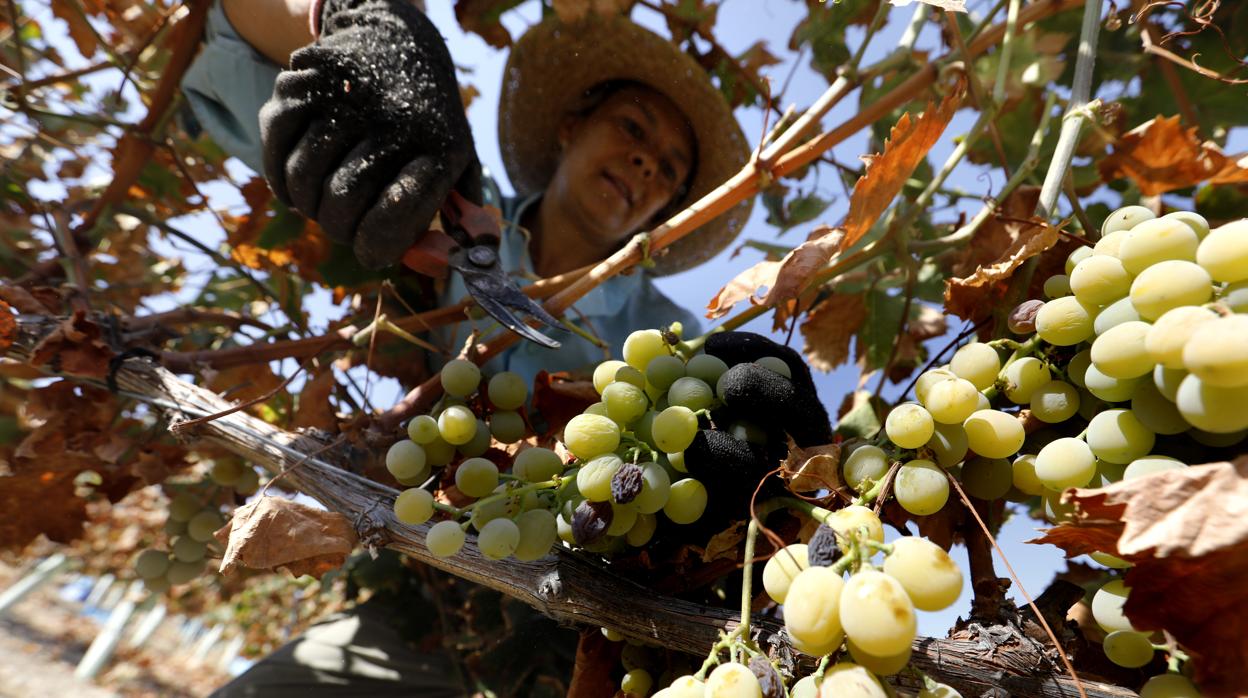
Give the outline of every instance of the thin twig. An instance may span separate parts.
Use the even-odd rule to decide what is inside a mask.
[[[993,96],[985,95],[977,77],[971,69],[972,63],[967,51],[957,19],[951,11],[945,10],[946,23],[955,50],[962,56],[967,68],[967,82],[972,101],[980,112],[995,115],[1001,103]],[[994,119],[989,117],[986,126],[1002,168],[1008,179],[1009,173],[1009,164],[1002,139]],[[1002,66],[1008,66],[1011,33],[1007,30],[1003,41]],[[998,81],[1005,71],[1003,68],[998,74]]]

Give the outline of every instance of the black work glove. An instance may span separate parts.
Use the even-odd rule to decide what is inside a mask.
[[[291,67],[279,73],[273,95],[260,112],[266,178],[278,198],[319,223],[330,239],[352,245],[357,259],[374,270],[395,263],[426,229],[453,186],[475,204],[481,201],[480,170],[458,88],[454,65],[440,33],[422,12],[405,0],[325,0],[320,13],[321,35],[315,43],[291,54]]]

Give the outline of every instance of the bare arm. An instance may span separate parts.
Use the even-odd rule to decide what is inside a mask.
[[[223,8],[228,19],[240,36],[266,57],[281,66],[288,67],[290,53],[313,42],[308,16],[312,0],[222,0]]]

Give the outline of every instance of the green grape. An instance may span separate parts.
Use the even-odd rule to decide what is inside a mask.
[[[1237,314],[1219,318],[1201,325],[1192,334],[1182,351],[1183,366],[1193,375],[1197,376],[1204,384],[1219,388],[1236,388],[1248,386],[1248,315]]]
[[[444,390],[447,394],[458,397],[465,397],[475,392],[481,380],[481,373],[479,367],[473,362],[463,359],[455,359],[446,363],[440,373],[440,380]]]
[[[1116,256],[1097,254],[1085,259],[1075,266],[1070,275],[1070,285],[1075,298],[1090,307],[1105,306],[1129,294],[1133,278]]]
[[[1004,497],[1009,491],[1012,485],[1013,473],[1012,466],[1007,459],[993,459],[977,457],[967,461],[962,468],[960,479],[967,494],[988,501]]]
[[[564,428],[564,443],[579,460],[588,460],[603,454],[612,453],[619,445],[621,433],[619,426],[609,418],[598,415],[582,414],[572,418]]]
[[[687,675],[675,679],[668,687],[657,692],[652,698],[705,698],[705,684],[692,676]]]
[[[1124,379],[1114,378],[1106,375],[1094,365],[1090,365],[1084,373],[1084,382],[1087,389],[1092,395],[1106,402],[1123,402],[1131,399],[1140,386],[1146,379],[1142,377]]]
[[[846,645],[850,655],[854,662],[876,676],[890,676],[898,673],[909,664],[912,649],[908,648],[904,652],[896,655],[881,657],[867,653],[856,645],[851,639],[847,639]]]
[[[1184,356],[1184,348],[1197,330],[1204,324],[1218,319],[1218,314],[1207,308],[1196,306],[1181,306],[1165,312],[1150,328],[1145,339],[1145,347],[1152,360],[1170,369],[1185,369]],[[1193,350],[1199,352],[1208,348],[1198,348]]]
[[[942,368],[937,368],[925,372],[919,376],[915,383],[915,394],[918,400],[921,404],[925,404],[928,392],[932,386],[944,381],[945,380],[959,378],[952,371]]]
[[[207,549],[205,543],[194,539],[188,536],[184,536],[173,539],[171,547],[173,557],[177,560],[183,562],[197,562],[202,560],[205,556]]]
[[[626,383],[643,390],[646,386],[646,378],[642,371],[631,366],[624,366],[617,370],[614,382],[619,383]]]
[[[1096,457],[1115,463],[1128,463],[1149,453],[1152,449],[1155,442],[1155,434],[1141,423],[1137,417],[1128,409],[1111,409],[1099,413],[1090,421],[1086,431],[1086,442]]]
[[[1093,256],[1109,256],[1116,257],[1120,248],[1121,243],[1126,238],[1127,230],[1118,230],[1103,236],[1093,247]]]
[[[521,513],[515,520],[520,533],[519,542],[513,554],[515,558],[521,561],[534,561],[540,559],[550,553],[558,538],[556,521],[553,513],[545,509],[535,509]]]
[[[477,419],[473,437],[466,443],[458,446],[458,450],[463,456],[471,458],[481,456],[489,449],[491,441],[491,432],[489,427],[483,420]]]
[[[438,417],[439,432],[442,439],[448,443],[456,446],[468,443],[476,434],[478,421],[476,417],[466,406],[453,405],[446,408]]]
[[[812,656],[823,656],[836,650],[840,645],[844,636],[840,618],[841,599],[844,586],[841,573],[835,572],[829,567],[810,567],[799,572],[791,582],[785,599],[784,616],[785,626],[797,649]]]
[[[1056,524],[1069,521],[1073,518],[1074,510],[1074,505],[1070,502],[1063,502],[1061,499],[1062,493],[1049,490],[1042,495],[1045,518],[1049,521]]]
[[[483,556],[493,560],[500,560],[514,554],[520,542],[520,530],[516,523],[507,518],[496,518],[485,524],[480,530],[477,537],[477,545]]]
[[[910,647],[916,635],[917,625],[914,606],[903,586],[892,576],[876,570],[864,569],[849,578],[844,588],[839,609],[841,624],[847,637],[865,651],[877,656],[888,656],[901,653]]]
[[[1115,326],[1095,339],[1091,347],[1091,357],[1093,365],[1102,373],[1113,378],[1128,379],[1143,376],[1151,372],[1156,364],[1154,360],[1145,348],[1145,338],[1151,326],[1147,322],[1133,321]]]
[[[393,508],[397,519],[402,523],[415,526],[423,524],[431,518],[434,512],[434,502],[432,494],[426,490],[419,488],[410,488],[405,490],[396,498]]]
[[[165,577],[169,585],[174,586],[185,584],[190,582],[202,574],[205,568],[205,564],[202,559],[194,561],[187,561],[176,559],[171,561],[169,569]]]
[[[1068,274],[1052,275],[1044,281],[1043,292],[1047,298],[1054,299],[1070,295],[1071,291]]]
[[[166,534],[171,537],[185,534],[188,526],[188,523],[184,521],[178,521],[170,517],[166,519],[163,529]]]
[[[705,689],[705,698],[762,698],[761,687],[757,678],[746,665],[735,662],[725,662],[716,667],[707,678]]]
[[[1091,354],[1090,349],[1084,349],[1077,353],[1072,357],[1067,365],[1066,371],[1071,383],[1081,388],[1086,387],[1084,380],[1085,373],[1091,364]]]
[[[1126,466],[1122,479],[1127,480],[1138,478],[1161,472],[1186,468],[1187,464],[1177,459],[1159,455],[1150,455],[1134,460]]]
[[[660,355],[651,360],[647,365],[645,371],[646,380],[660,391],[665,391],[678,379],[686,376],[686,365],[679,357],[671,355]]]
[[[1034,357],[1024,357],[1015,361],[1004,369],[1004,376],[1006,380],[1005,396],[1016,404],[1028,404],[1033,393],[1052,379],[1051,373],[1047,365],[1042,361]]]
[[[143,551],[136,557],[134,565],[136,573],[143,579],[150,579],[164,576],[170,567],[170,557],[167,552],[153,549],[148,549]]]
[[[1113,569],[1126,569],[1131,567],[1132,563],[1110,554],[1098,551],[1089,553],[1089,557],[1096,562],[1106,567]]]
[[[671,481],[667,471],[661,466],[656,463],[645,463],[640,466],[642,470],[642,490],[631,503],[632,507],[642,514],[653,514],[663,509],[670,495]]]
[[[1124,266],[1130,274],[1138,274],[1147,268],[1157,263],[1168,260],[1196,261],[1197,248],[1201,243],[1196,231],[1186,223],[1173,219],[1159,218],[1143,222],[1132,228],[1124,238],[1119,248],[1118,255]]]
[[[1041,449],[1035,460],[1035,475],[1049,489],[1059,491],[1069,488],[1087,486],[1096,474],[1096,459],[1091,448],[1082,440],[1068,437],[1054,440]]]
[[[949,484],[943,471],[934,463],[928,460],[916,459],[903,464],[897,472],[893,485],[894,495],[901,506],[910,513],[916,515],[927,515],[935,513],[944,507],[949,495]]]
[[[789,694],[789,698],[819,698],[819,686],[813,674],[799,679],[793,686]],[[689,696],[689,698],[702,698],[701,693],[696,696]],[[665,696],[662,698],[675,698]]]
[[[1235,313],[1248,313],[1248,281],[1243,281],[1225,285],[1227,286],[1218,294],[1219,302]]]
[[[698,423],[696,415],[687,407],[677,405],[666,408],[655,417],[651,425],[651,433],[658,448],[665,453],[683,452],[692,442],[697,433]]]
[[[244,467],[243,471],[233,488],[238,495],[249,496],[256,493],[259,488],[259,475],[255,469],[250,467]]]
[[[1097,458],[1097,477],[1102,486],[1116,482],[1121,481],[1125,472],[1125,465],[1104,460]]]
[[[1089,246],[1080,246],[1070,253],[1064,263],[1064,272],[1069,277],[1075,267],[1079,262],[1093,254],[1093,248]]]
[[[492,462],[484,458],[473,457],[465,460],[456,469],[454,477],[456,487],[467,496],[477,498],[484,497],[492,493],[499,483],[499,474],[497,466]]]
[[[705,486],[697,480],[692,478],[684,478],[671,485],[668,500],[663,509],[666,516],[676,524],[689,524],[698,520],[704,512],[706,507],[708,498]]]
[[[1102,642],[1102,648],[1107,658],[1113,663],[1126,668],[1138,668],[1147,664],[1153,659],[1154,649],[1151,642],[1147,636],[1143,634],[1129,631],[1115,631],[1106,636]]]
[[[144,586],[147,591],[154,595],[162,594],[170,589],[171,584],[166,576],[158,576],[160,577],[145,578],[142,580]]]
[[[964,422],[963,427],[966,431],[969,448],[977,454],[991,458],[1008,458],[1018,452],[1025,439],[1025,433],[1021,422],[1012,415],[990,409],[983,409],[975,412]]]
[[[688,473],[684,460],[684,451],[679,452],[665,453],[664,456],[674,471],[681,473]]]
[[[599,401],[601,402],[594,403],[585,408],[584,413],[587,414],[591,414],[609,418],[609,412],[605,402]]]
[[[489,417],[489,433],[500,443],[510,444],[520,441],[525,435],[527,431],[524,421],[520,414],[514,411],[496,411]]]
[[[996,350],[986,344],[975,343],[962,346],[953,356],[948,369],[958,377],[968,380],[979,390],[984,390],[992,386],[995,382],[1001,369],[1001,362]]]
[[[1248,434],[1248,429],[1224,433],[1213,433],[1204,431],[1196,428],[1191,428],[1188,433],[1196,442],[1206,445],[1216,447],[1224,447],[1233,445],[1243,440]]]
[[[1226,224],[1210,232],[1200,244],[1195,256],[1195,261],[1209,273],[1213,280],[1231,283],[1248,280],[1248,220],[1240,219]]]
[[[599,364],[593,372],[592,381],[597,392],[601,394],[607,385],[615,381],[619,369],[628,365],[623,361],[615,360],[608,360]]]
[[[644,669],[639,668],[628,671],[623,678],[620,685],[622,691],[640,697],[648,696],[653,686],[653,679],[650,674]]]
[[[456,452],[455,446],[448,443],[439,435],[435,440],[423,445],[426,456],[426,463],[430,466],[443,466],[448,464],[454,459]]]
[[[936,458],[936,462],[943,467],[950,468],[961,462],[965,457],[969,449],[966,433],[961,425],[935,424],[933,436],[926,445],[932,451]]]
[[[941,547],[924,538],[906,535],[894,541],[891,553],[884,560],[883,571],[898,581],[905,590],[916,608],[928,611],[938,611],[949,607],[960,597],[963,585],[963,575],[957,565]]]
[[[1032,414],[1041,421],[1052,424],[1064,422],[1077,414],[1079,406],[1079,393],[1072,385],[1059,380],[1052,380],[1037,389],[1031,396],[1030,407]]]
[[[1046,489],[1036,473],[1036,456],[1032,454],[1025,454],[1017,457],[1012,464],[1012,483],[1014,487],[1025,494],[1035,496],[1043,494]]]
[[[784,604],[789,590],[793,581],[801,571],[809,568],[808,548],[806,544],[798,543],[789,545],[776,552],[767,562],[764,567],[762,578],[764,589],[777,604]]]
[[[1072,346],[1088,339],[1094,335],[1094,319],[1097,313],[1095,307],[1090,307],[1076,297],[1066,296],[1048,301],[1040,308],[1035,317],[1036,332],[1043,341],[1056,346]]]
[[[419,479],[423,473],[426,477],[430,469],[428,468],[425,450],[419,445],[410,440],[399,440],[388,449],[385,459],[386,469],[397,479]]]
[[[1202,694],[1189,679],[1179,674],[1165,674],[1150,678],[1140,690],[1139,698],[1201,698]]]
[[[875,482],[879,482],[887,472],[890,466],[889,460],[886,453],[877,446],[868,444],[856,447],[842,464],[842,472],[844,480],[855,491],[861,492],[863,483],[868,480]]]
[[[550,449],[539,447],[532,447],[519,452],[515,457],[513,465],[513,473],[524,480],[530,482],[544,482],[549,480],[563,472],[564,464],[557,454]]]
[[[1127,231],[1145,221],[1153,220],[1156,216],[1149,208],[1139,205],[1130,205],[1118,209],[1107,216],[1102,225],[1101,235],[1105,236],[1120,231]]]
[[[672,353],[659,330],[649,329],[635,331],[626,338],[622,351],[624,360],[631,366],[639,370],[644,370],[653,358]]]
[[[504,496],[474,505],[470,511],[470,524],[479,532],[491,521],[501,518],[508,518],[518,513],[519,503],[515,497]],[[494,495],[506,495],[509,489],[507,484],[500,484],[489,494]]]
[[[466,538],[464,530],[459,523],[449,520],[444,520],[435,524],[427,531],[425,541],[426,546],[435,557],[444,558],[453,556],[461,550]]]
[[[612,502],[611,505],[613,512],[612,520],[606,532],[608,536],[616,537],[625,535],[634,525],[639,514],[635,508],[627,505],[622,505]]]
[[[697,378],[708,385],[716,385],[723,373],[727,371],[728,367],[724,361],[715,356],[704,354],[699,354],[692,357],[685,366],[686,374],[690,377]]]
[[[202,508],[198,500],[194,497],[187,493],[183,492],[175,496],[171,501],[169,507],[169,518],[175,521],[182,522],[187,522]]]
[[[1157,264],[1144,270],[1131,284],[1130,295],[1133,306],[1144,320],[1154,321],[1170,309],[1185,305],[1201,305],[1211,298],[1213,287],[1209,273],[1195,263],[1177,260],[1169,260]]]
[[[657,528],[657,517],[652,514],[646,514],[642,513],[638,515],[634,525],[630,528],[625,537],[628,544],[634,547],[641,547],[648,543],[653,536]]]
[[[980,393],[970,381],[959,377],[935,383],[926,391],[926,399],[923,404],[935,422],[942,424],[960,424],[978,408]]]
[[[786,378],[791,379],[792,375],[791,370],[787,363],[781,358],[772,356],[768,356],[757,359],[754,363],[764,367]]]
[[[1144,426],[1157,434],[1172,435],[1184,432],[1190,427],[1175,404],[1167,399],[1149,379],[1145,378],[1140,383],[1131,400],[1131,410]]]
[[[889,439],[900,448],[907,449],[916,449],[927,443],[934,431],[934,421],[931,414],[920,405],[913,403],[904,403],[897,406],[888,414],[885,424],[885,430]]]
[[[840,662],[828,668],[820,685],[820,698],[886,698],[890,695],[876,677],[863,666],[847,662]]]
[[[214,483],[222,486],[229,487],[235,485],[241,476],[244,466],[237,460],[229,459],[227,460],[214,460],[210,470],[210,477]]]
[[[591,502],[603,502],[611,499],[611,483],[617,472],[623,465],[623,460],[613,454],[606,454],[594,458],[586,463],[577,474],[577,487],[581,494]]]
[[[606,405],[609,417],[616,422],[623,425],[630,424],[642,416],[649,409],[649,401],[642,389],[630,383],[618,381],[607,386],[602,393],[603,401]]]
[[[695,412],[709,407],[714,400],[714,396],[709,385],[699,379],[688,376],[675,380],[669,388],[667,393],[668,401],[671,406],[683,406]]]
[[[214,533],[224,525],[224,520],[218,511],[210,509],[198,512],[187,524],[187,535],[197,541],[207,543],[214,540]]]
[[[504,371],[492,376],[488,382],[487,393],[491,404],[498,410],[513,411],[523,406],[527,398],[528,390],[524,380],[519,374],[508,371]]]
[[[1094,618],[1099,626],[1107,632],[1122,631],[1133,631],[1134,629],[1124,613],[1123,608],[1129,593],[1129,588],[1120,580],[1112,580],[1101,587],[1093,596],[1091,607]]]
[[[1140,316],[1132,304],[1130,298],[1122,298],[1108,305],[1096,313],[1093,323],[1094,334],[1098,336],[1123,323],[1140,320]]]
[[[1248,386],[1235,388],[1226,388],[1208,385],[1197,376],[1190,374],[1183,379],[1177,392],[1175,404],[1186,421],[1198,429],[1216,434],[1232,433],[1248,428],[1248,409],[1244,409],[1248,401]]]
[[[633,435],[638,440],[648,445],[657,449],[654,443],[652,428],[653,422],[658,413],[655,409],[648,409],[632,426]]]
[[[421,445],[426,445],[440,438],[440,433],[437,420],[433,417],[429,415],[420,415],[410,421],[407,428],[407,432],[410,439],[414,442]]]
[[[840,534],[842,539],[847,539],[860,534],[865,529],[867,538],[878,543],[883,543],[884,539],[883,525],[878,516],[870,508],[859,505],[850,505],[834,511],[826,520],[827,525]],[[848,551],[847,544],[840,544],[841,550]]]

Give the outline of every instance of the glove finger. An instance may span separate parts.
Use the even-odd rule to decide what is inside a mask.
[[[353,138],[345,137],[340,127],[318,119],[310,124],[285,161],[285,184],[292,204],[297,210],[312,215],[318,212],[326,180],[338,166],[355,142]],[[351,238],[338,238],[331,235],[331,239],[344,243],[349,242]]]
[[[814,391],[813,380],[810,375],[809,368],[798,352],[759,334],[748,332],[726,332],[709,335],[705,345],[705,352],[722,360],[730,366],[743,363],[751,363],[765,357],[776,357],[784,361],[790,370],[793,381],[801,387]]]
[[[259,114],[259,122],[263,147],[263,164],[266,177],[275,195],[284,203],[290,205],[291,201],[286,182],[286,162],[290,153],[304,133],[315,112],[315,106],[310,96],[315,71],[285,71],[279,74],[274,90],[274,96],[264,104]],[[314,211],[305,211],[308,215]]]
[[[455,185],[455,190],[471,202],[479,206],[483,204],[484,190],[482,168],[478,159],[474,154],[471,161],[464,170]]]
[[[736,508],[743,502],[747,501],[763,477],[771,470],[761,448],[739,439],[723,431],[703,429],[699,431],[690,445],[684,452],[684,464],[689,474],[700,481],[707,488],[709,500]]]
[[[785,430],[802,447],[828,443],[832,440],[828,415],[813,390],[803,390],[794,382],[775,372],[755,363],[738,363],[727,370],[718,382],[724,404],[738,414],[742,414],[767,426]]]
[[[429,226],[435,214],[448,195],[451,187],[443,166],[433,157],[425,156],[408,163],[382,192],[374,206],[366,212],[360,223],[354,246],[356,256],[366,267],[378,269],[395,263]]]
[[[367,210],[375,205],[382,190],[394,177],[401,165],[398,153],[371,139],[366,139],[354,145],[331,176],[325,181],[316,218],[329,235],[344,239],[354,239],[360,221]]]

